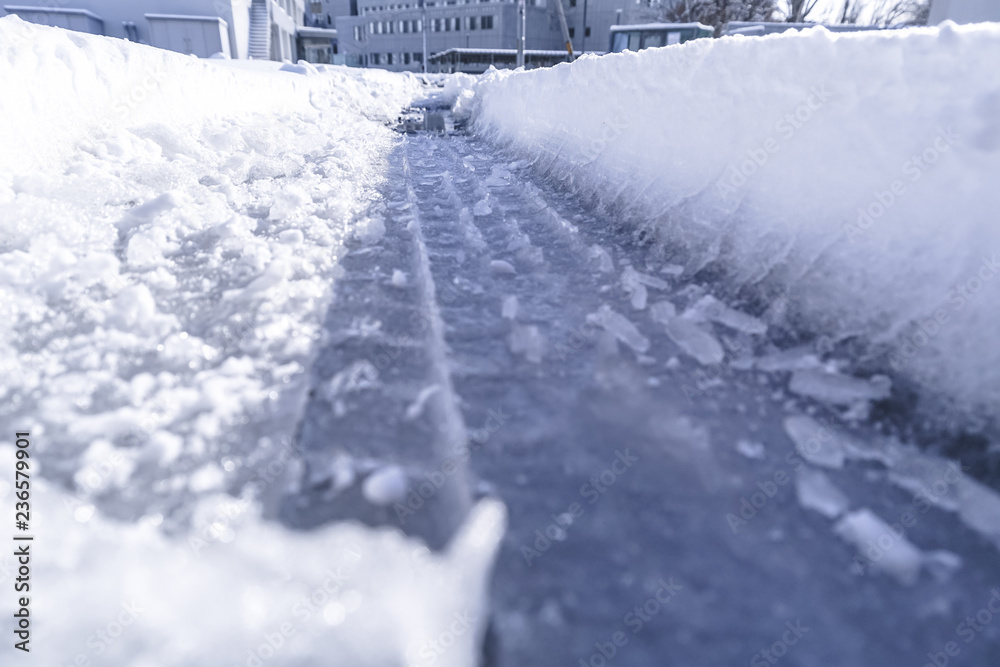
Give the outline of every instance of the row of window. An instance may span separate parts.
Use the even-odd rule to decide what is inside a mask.
[[[368,55],[368,64],[375,65],[407,65],[411,64],[422,63],[422,53],[418,52],[411,53],[407,52],[401,53],[374,53]]]
[[[459,31],[463,29],[471,31],[480,30],[492,30],[494,26],[494,15],[485,15],[484,16],[450,17],[429,19],[428,28],[430,32],[446,32]],[[376,35],[387,34],[405,34],[422,32],[423,28],[422,20],[418,19],[410,20],[384,21],[373,21],[368,24],[368,34]],[[354,41],[361,41],[365,35],[364,26],[354,26]]]
[[[414,9],[420,9],[420,4],[415,2],[414,3],[396,4],[366,7],[361,8],[360,13],[362,15],[387,11],[392,11]],[[436,7],[454,6],[464,4],[475,4],[478,2],[496,2],[497,0],[427,0],[423,5],[429,8]],[[514,0],[499,0],[509,2]],[[575,2],[575,0],[570,1]]]

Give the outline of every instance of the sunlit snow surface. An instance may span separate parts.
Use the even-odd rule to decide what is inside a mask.
[[[24,24],[14,17],[0,19],[0,267],[0,423],[32,433],[34,480],[33,506],[37,536],[33,597],[37,616],[31,664],[168,665],[246,665],[280,651],[282,665],[472,664],[483,630],[482,588],[504,522],[502,506],[480,504],[452,552],[438,556],[396,534],[346,525],[299,535],[260,519],[259,500],[280,492],[296,467],[288,449],[342,248],[353,221],[375,196],[393,135],[383,124],[408,103],[418,86],[413,79],[384,73],[199,60],[124,42]],[[466,621],[443,655],[423,646],[457,627],[456,615]],[[11,595],[3,595],[4,635],[12,636]],[[13,496],[7,480],[0,483],[5,507]],[[0,561],[7,588],[12,557]],[[6,447],[2,469],[13,469]]]
[[[997,343],[1000,260],[1000,67],[1000,25],[960,26],[947,23],[940,28],[835,35],[821,28],[760,38],[702,39],[680,46],[580,59],[572,65],[527,72],[501,71],[487,75],[459,98],[479,135],[500,142],[585,198],[598,200],[624,223],[638,219],[643,239],[652,231],[670,258],[685,265],[686,276],[710,280],[734,295],[759,300],[761,312],[775,299],[788,303],[784,323],[796,331],[824,335],[835,345],[861,344],[874,364],[912,382],[928,400],[929,417],[940,404],[996,422],[1000,400],[1000,347]],[[691,337],[676,326],[679,339]]]

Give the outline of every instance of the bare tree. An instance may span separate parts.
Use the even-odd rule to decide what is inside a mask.
[[[788,0],[789,9],[786,19],[787,22],[798,23],[805,22],[818,3],[818,0]]]
[[[871,5],[871,12],[864,22],[869,25],[875,25],[883,27],[896,27],[926,25],[930,9],[930,0],[876,0]],[[839,23],[861,23],[862,11],[867,3],[862,0],[845,0]]]
[[[722,26],[731,21],[772,21],[778,13],[777,0],[678,0],[664,6],[653,19],[671,22],[698,22],[713,27],[717,36],[721,34]]]
[[[844,0],[843,7],[839,18],[837,22],[843,24],[858,24],[862,7],[859,0]]]

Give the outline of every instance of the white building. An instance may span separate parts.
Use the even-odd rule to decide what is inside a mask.
[[[936,25],[945,20],[951,20],[957,23],[1000,22],[1000,0],[932,0],[928,23],[928,25]]]
[[[305,0],[55,0],[25,1],[0,5],[9,14],[15,14],[27,21],[85,32],[121,38],[205,58],[220,53],[227,57],[247,59],[298,60],[297,34],[305,19]]]
[[[516,47],[518,8],[513,0],[415,0],[350,0],[356,3],[357,14],[337,16],[334,21],[337,28],[340,51],[349,65],[376,67],[399,71],[418,71],[422,70],[423,46],[426,35],[428,57],[450,51],[487,57]],[[628,18],[636,0],[562,0],[570,38],[575,52],[608,50],[610,26]],[[558,0],[526,0],[526,48],[540,52],[565,50],[555,4]],[[482,60],[483,67],[488,66],[487,60]]]

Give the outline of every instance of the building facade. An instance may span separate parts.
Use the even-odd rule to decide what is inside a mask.
[[[425,28],[426,21],[426,51],[428,56],[454,49],[485,52],[515,49],[518,30],[518,6],[513,0],[427,0],[422,7],[421,0],[357,0],[357,16],[336,16],[339,48],[348,65],[374,67],[398,71],[421,71],[423,67]],[[610,26],[620,21],[634,3],[627,0],[562,0],[574,52],[606,50]],[[526,0],[526,49],[541,51],[564,51],[564,43],[554,3],[561,0]]]
[[[297,60],[299,52],[296,35],[305,22],[305,0],[110,0],[62,0],[41,3],[35,0],[36,4],[24,3],[1,5],[7,14],[14,14],[27,21],[124,39],[201,57],[208,57],[220,54],[224,57],[281,60]]]

